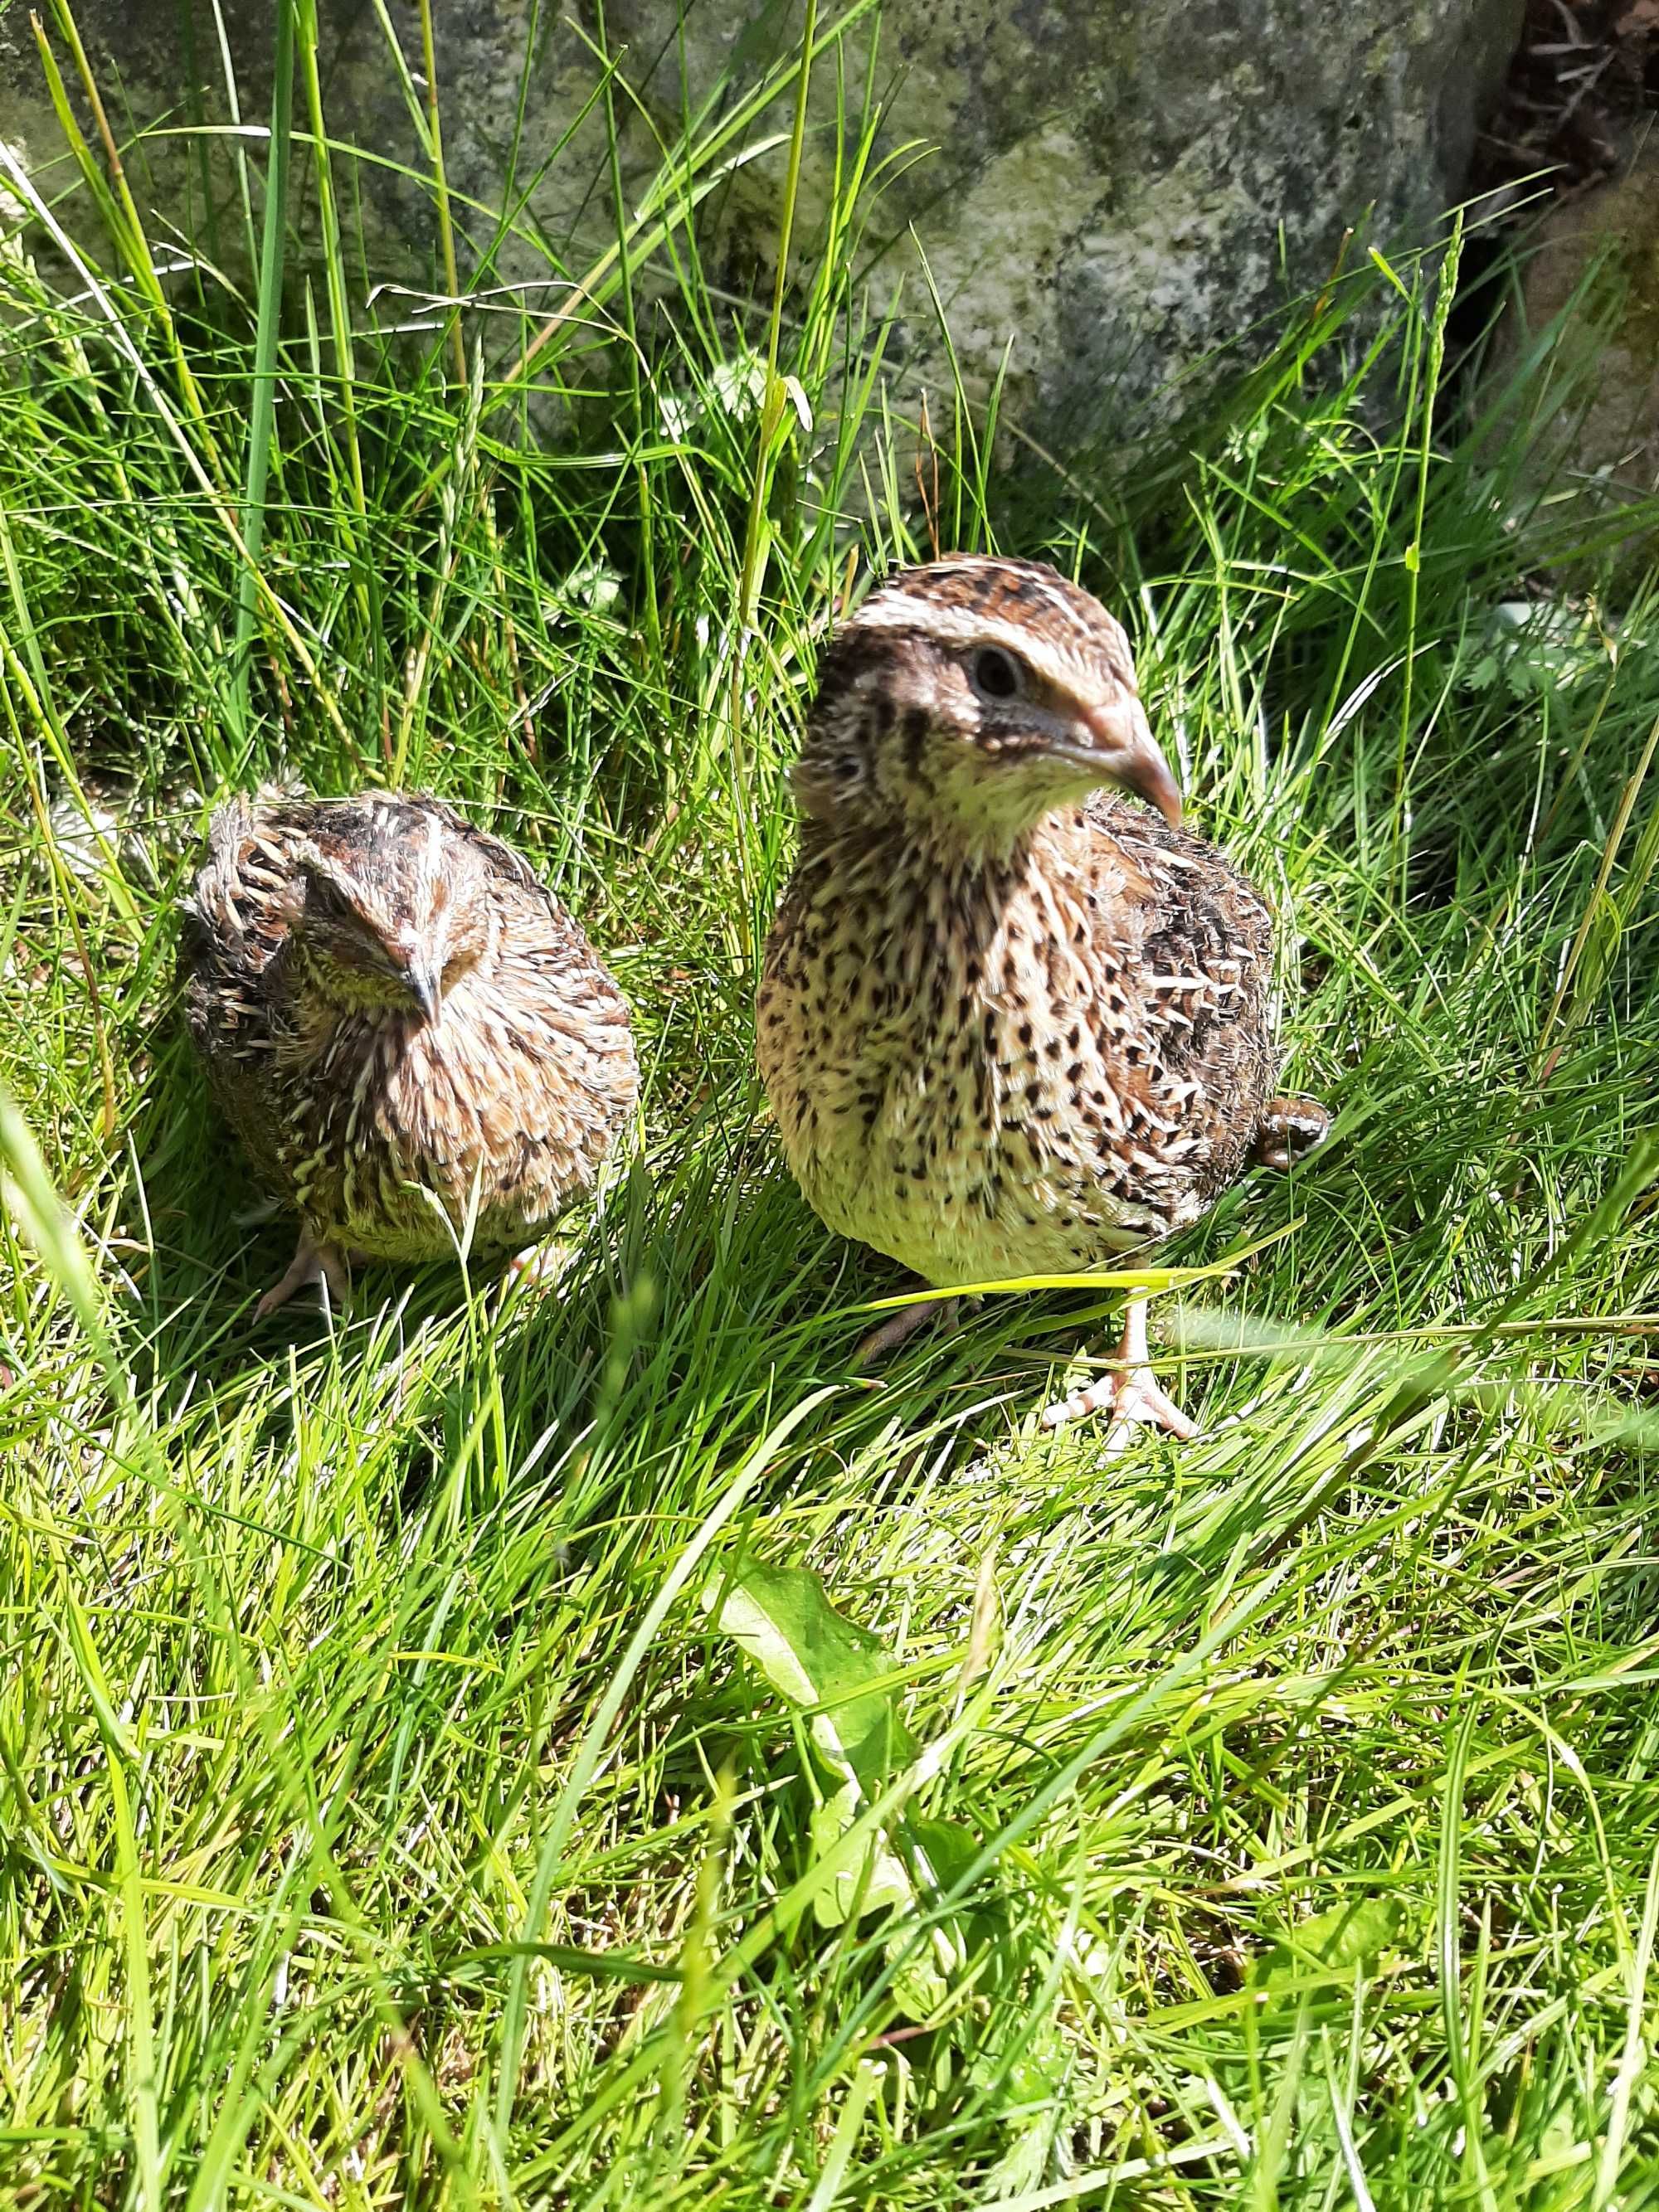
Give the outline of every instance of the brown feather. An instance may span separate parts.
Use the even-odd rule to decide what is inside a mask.
[[[370,793],[348,801],[232,799],[216,811],[182,936],[180,965],[187,1021],[217,1099],[263,1185],[296,1211],[313,1240],[350,1254],[410,1263],[447,1255],[477,1199],[476,1248],[486,1252],[524,1246],[592,1182],[636,1103],[637,1070],[626,1002],[584,935],[520,855],[434,798]],[[441,982],[441,1006],[431,1019],[410,994],[428,966]]]

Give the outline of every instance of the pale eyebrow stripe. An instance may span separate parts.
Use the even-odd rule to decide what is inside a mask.
[[[953,645],[982,644],[998,646],[1058,684],[1070,688],[1087,662],[1083,653],[1054,653],[1025,626],[964,608],[921,603],[911,596],[900,594],[890,597],[879,595],[866,602],[845,628],[865,632],[916,631]]]

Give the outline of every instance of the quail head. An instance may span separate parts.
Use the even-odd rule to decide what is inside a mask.
[[[259,1304],[262,1315],[319,1278],[342,1295],[349,1257],[416,1263],[451,1254],[471,1222],[473,1249],[483,1254],[523,1249],[594,1178],[635,1103],[638,1073],[626,1003],[581,931],[519,854],[434,798],[369,793],[348,799],[231,799],[212,816],[206,858],[186,906],[179,960],[188,1024],[216,1096],[270,1198],[299,1213],[301,1232],[293,1265]]]
[[[1089,1268],[1194,1223],[1255,1158],[1284,1166],[1323,1137],[1329,1116],[1317,1102],[1279,1094],[1270,914],[1257,891],[1215,848],[1181,829],[1181,798],[1143,713],[1126,634],[1095,599],[1044,565],[960,556],[890,576],[842,628],[825,655],[793,785],[804,817],[800,856],[769,936],[757,1006],[758,1061],[788,1160],[814,1210],[832,1231],[871,1244],[939,1288]],[[1148,1370],[1144,1300],[1132,1298],[1111,1370],[1045,1413],[1049,1425],[1110,1407],[1116,1443],[1136,1421],[1194,1432]],[[876,1330],[864,1350],[887,1349],[933,1310],[923,1304]]]

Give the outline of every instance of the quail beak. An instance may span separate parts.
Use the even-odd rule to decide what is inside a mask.
[[[436,969],[423,958],[417,957],[409,963],[404,971],[406,983],[427,1024],[435,1024],[441,1014],[442,1000],[441,980]]]
[[[1107,702],[1086,708],[1079,719],[1089,733],[1088,755],[1098,762],[1103,781],[1116,784],[1150,803],[1172,829],[1179,828],[1183,815],[1180,792],[1154,739],[1139,701],[1126,692]]]

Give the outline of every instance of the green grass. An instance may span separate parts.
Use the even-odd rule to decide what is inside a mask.
[[[168,274],[93,149],[44,171],[27,250],[0,261],[0,1056],[9,1200],[0,1269],[1,2202],[20,2206],[793,2206],[1632,2207],[1659,2203],[1659,1583],[1653,1330],[1659,1326],[1654,600],[1632,550],[1652,514],[1602,515],[1569,483],[1540,501],[1528,466],[1572,374],[1545,343],[1487,415],[1446,380],[1434,264],[1376,270],[1287,316],[1273,356],[1115,483],[1011,473],[979,412],[935,390],[920,472],[915,388],[880,370],[889,296],[865,259],[880,182],[851,77],[839,196],[776,301],[733,301],[701,266],[689,204],[749,144],[787,164],[796,86],[785,68],[762,100],[685,122],[649,190],[599,177],[584,255],[440,189],[431,136],[409,156],[477,291],[509,234],[578,290],[547,336],[481,307],[394,340],[349,289],[352,157],[331,151],[331,246],[319,265],[262,229],[266,145],[244,140],[246,253]],[[1045,1436],[1035,1419],[1065,1367],[1108,1340],[1114,1302],[1098,1291],[1002,1298],[871,1382],[848,1356],[892,1271],[822,1234],[781,1167],[750,1068],[754,960],[792,849],[783,778],[824,630],[850,580],[937,532],[1074,565],[1122,611],[1197,821],[1257,872],[1282,912],[1291,1073],[1339,1109],[1331,1145],[1293,1177],[1248,1182],[1172,1257],[1239,1265],[1158,1301],[1153,1326],[1204,1436],[1103,1459],[1098,1430]],[[640,1140],[549,1295],[371,1273],[332,1334],[307,1309],[251,1326],[289,1231],[237,1224],[248,1194],[180,1036],[170,975],[177,902],[209,793],[277,772],[332,791],[374,777],[435,787],[521,842],[605,946],[635,1004],[648,1085]],[[292,206],[317,209],[315,33],[296,9]],[[79,794],[102,790],[123,826],[89,839]],[[1495,611],[1552,575],[1528,625]]]

